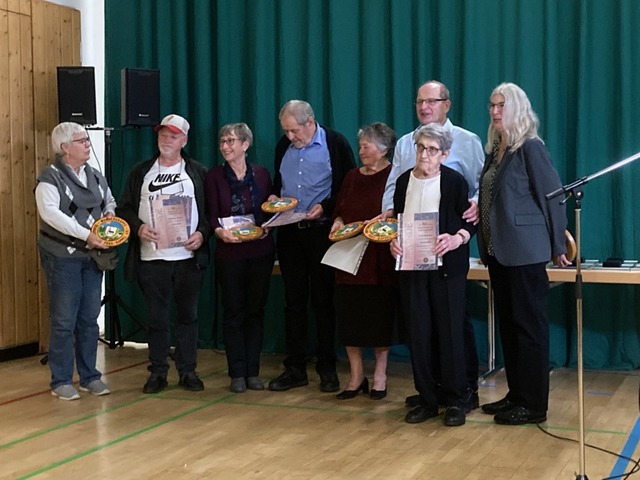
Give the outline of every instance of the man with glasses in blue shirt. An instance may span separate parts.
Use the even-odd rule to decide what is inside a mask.
[[[453,142],[449,155],[443,164],[459,172],[466,179],[469,189],[469,209],[464,212],[463,218],[474,224],[478,222],[478,202],[479,179],[484,163],[484,154],[481,142],[477,135],[460,127],[453,125],[447,116],[451,106],[449,91],[443,83],[432,79],[419,87],[415,101],[416,113],[421,126],[433,123],[441,124],[452,134]],[[392,212],[396,180],[402,174],[416,165],[416,149],[413,138],[414,130],[401,137],[396,146],[390,174],[388,178],[382,202],[382,216],[387,218]],[[465,339],[467,379],[467,398],[468,410],[477,408],[479,404],[477,391],[478,359],[473,326],[467,313],[465,320]],[[415,407],[420,405],[420,395],[413,395],[406,398],[406,406]]]
[[[282,107],[279,118],[284,134],[276,145],[274,187],[276,195],[296,198],[298,202],[296,209],[301,212],[307,212],[306,219],[294,224],[278,227],[277,240],[277,252],[285,290],[285,309],[286,357],[284,361],[285,371],[269,383],[269,390],[282,391],[307,385],[308,381],[306,369],[308,334],[307,306],[310,300],[316,323],[317,357],[316,370],[320,377],[320,390],[324,392],[337,392],[340,386],[336,371],[335,334],[336,323],[334,301],[335,274],[333,269],[320,263],[330,244],[328,237],[331,225],[331,218],[337,195],[345,175],[350,169],[355,168],[355,158],[352,150],[344,135],[317,124],[311,106],[306,102],[299,100],[291,100]]]

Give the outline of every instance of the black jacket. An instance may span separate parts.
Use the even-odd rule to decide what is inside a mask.
[[[125,278],[130,281],[135,281],[137,265],[140,260],[140,240],[138,236],[139,229],[144,223],[138,216],[140,200],[140,194],[145,176],[157,159],[159,154],[150,159],[135,165],[128,176],[124,190],[119,200],[116,210],[116,215],[124,219],[130,225],[130,235],[125,262]],[[209,264],[210,254],[208,241],[211,235],[211,229],[208,221],[207,206],[204,194],[204,180],[207,170],[205,166],[190,158],[182,151],[182,157],[185,161],[185,170],[194,184],[195,196],[199,220],[197,229],[203,236],[202,246],[193,253],[199,267],[203,269]]]
[[[472,236],[476,233],[476,227],[472,224],[466,222],[461,215],[469,208],[468,195],[468,184],[462,175],[448,167],[441,165],[440,185],[441,195],[439,210],[439,232],[454,235],[461,229],[465,229]],[[446,253],[443,257],[443,264],[440,270],[444,276],[451,275],[467,274],[469,267],[469,241],[455,250]],[[405,208],[407,188],[412,170],[408,170],[398,178],[394,195],[394,214],[403,213]]]

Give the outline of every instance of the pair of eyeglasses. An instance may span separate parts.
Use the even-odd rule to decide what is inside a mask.
[[[83,138],[72,140],[72,143],[91,144],[91,141],[89,137],[85,137]]]
[[[445,98],[430,98],[428,99],[417,99],[415,100],[415,104],[416,106],[420,106],[424,103],[431,107],[435,106],[438,102],[443,102],[449,100]]]
[[[233,146],[238,139],[236,138],[230,138],[228,139],[221,139],[219,143],[219,146],[222,147],[226,144],[230,147],[234,147]]]
[[[415,144],[417,155],[421,155],[426,151],[428,157],[433,157],[438,154],[441,150],[441,149],[431,146],[425,146],[419,143]]]

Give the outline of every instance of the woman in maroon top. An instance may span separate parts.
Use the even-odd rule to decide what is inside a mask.
[[[263,390],[264,386],[259,376],[260,356],[263,338],[264,308],[267,300],[274,259],[274,243],[271,235],[267,234],[254,241],[242,242],[227,229],[223,228],[220,220],[226,217],[253,215],[256,225],[261,225],[266,216],[261,210],[261,205],[272,192],[272,184],[268,170],[247,160],[246,152],[252,143],[253,134],[244,122],[224,125],[219,132],[219,147],[226,163],[212,168],[207,174],[205,180],[205,195],[209,209],[209,220],[217,238],[215,257],[216,274],[220,286],[223,311],[223,336],[228,364],[228,373],[231,378],[230,391],[240,394],[248,389]]]
[[[337,395],[338,400],[355,398],[360,391],[369,393],[369,382],[364,373],[362,353],[364,347],[373,347],[376,361],[370,398],[379,400],[387,396],[386,370],[390,345],[394,342],[397,296],[393,257],[388,254],[388,245],[369,242],[356,276],[336,270],[336,303],[340,341],[345,345],[350,364],[350,379],[345,390]],[[340,189],[334,214],[332,232],[351,222],[368,220],[377,216],[391,166],[390,162],[396,142],[396,136],[393,130],[383,123],[374,123],[362,128],[358,133],[360,158],[363,165],[348,172]]]

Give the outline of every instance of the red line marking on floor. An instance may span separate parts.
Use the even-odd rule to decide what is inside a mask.
[[[10,404],[14,403],[34,397],[40,395],[50,393],[51,389],[47,389],[42,391],[36,392],[26,395],[1,402],[0,403],[0,407]],[[132,368],[147,364],[149,362],[145,361],[119,368],[103,373],[105,376],[126,370]],[[78,384],[77,380],[74,384]]]

